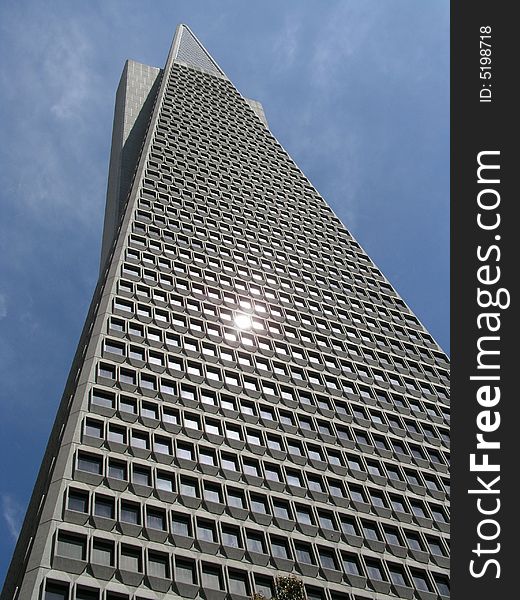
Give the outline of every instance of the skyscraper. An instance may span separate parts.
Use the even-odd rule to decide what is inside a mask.
[[[271,134],[260,102],[244,98],[186,26],[179,26],[164,70],[127,61],[117,93],[99,280],[3,592],[1,600],[145,600],[178,598],[243,599],[255,592],[271,594],[274,575],[296,573],[304,583],[309,599],[350,600],[393,598],[431,599],[448,596],[449,405],[447,359],[416,318]]]

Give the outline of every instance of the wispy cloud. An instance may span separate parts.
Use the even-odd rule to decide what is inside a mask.
[[[7,530],[14,541],[17,541],[20,530],[23,516],[23,509],[16,501],[14,497],[7,493],[3,493],[0,495],[1,503],[1,513],[7,527]]]
[[[102,202],[104,189],[101,179],[106,173],[99,173],[91,151],[99,125],[93,109],[99,107],[104,88],[98,68],[94,64],[96,55],[92,32],[85,28],[83,23],[51,13],[45,15],[45,26],[36,25],[36,20],[27,21],[18,15],[12,17],[2,28],[10,47],[9,55],[0,67],[0,83],[5,91],[4,102],[8,110],[15,107],[25,118],[3,124],[5,138],[8,142],[1,151],[6,175],[2,185],[10,196],[16,196],[30,216],[48,215],[47,224],[61,225],[60,220],[75,221],[87,226],[97,221],[98,211],[92,211],[92,200]],[[76,173],[74,179],[68,173]]]
[[[298,55],[301,44],[302,27],[294,18],[286,18],[285,22],[275,39],[273,46],[273,54],[274,56],[273,67],[275,71],[283,71],[289,69],[293,64]]]

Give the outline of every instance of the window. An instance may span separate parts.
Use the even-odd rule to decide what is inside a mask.
[[[95,474],[102,474],[102,458],[94,455],[87,454],[82,452],[78,452],[77,463],[77,469],[83,471]]]
[[[242,491],[237,489],[228,489],[227,493],[228,499],[228,504],[233,507],[238,508],[245,508],[246,506],[245,499],[244,495]]]
[[[318,554],[319,552],[320,563],[322,567],[328,569],[337,570],[337,565],[335,556],[334,551],[322,548],[320,548]]]
[[[290,519],[292,518],[289,507],[288,503],[283,501],[275,500],[273,502],[274,512],[274,516],[285,519]]]
[[[150,469],[146,467],[138,466],[134,465],[133,470],[133,483],[144,486],[151,487],[151,474]]]
[[[176,559],[176,564],[175,571],[176,573],[175,580],[181,582],[191,584],[196,584],[196,576],[195,563],[184,559]]]
[[[121,570],[125,570],[134,573],[142,573],[142,557],[140,548],[122,544],[120,554],[120,560],[119,565]]]
[[[112,394],[103,390],[94,389],[92,392],[92,404],[95,404],[99,406],[104,406],[112,409],[115,405],[115,398],[114,394]]]
[[[294,456],[304,456],[301,444],[299,442],[291,440],[288,440],[287,443],[289,453]]]
[[[314,562],[310,545],[306,544],[296,543],[295,545],[296,557],[298,562],[303,563],[311,564],[315,564]]]
[[[287,478],[287,483],[294,486],[299,487],[303,487],[303,481],[300,473],[296,471],[288,471],[286,472]]]
[[[431,587],[429,583],[425,572],[419,571],[412,571],[412,576],[416,589],[427,592],[431,591]]]
[[[114,543],[108,540],[104,540],[94,539],[92,549],[91,562],[102,565],[107,566],[114,566],[115,562],[114,557]]]
[[[98,421],[87,418],[85,422],[84,432],[86,436],[88,436],[96,438],[100,438],[104,437],[103,430],[103,423]]]
[[[207,448],[199,448],[199,462],[206,465],[217,466],[217,459],[215,451],[211,449]],[[191,452],[186,454],[186,447],[182,456],[179,453],[179,446],[178,449],[177,456],[184,458],[189,458],[190,460],[194,460],[193,455],[190,459]]]
[[[367,461],[367,468],[369,473],[373,475],[379,476],[383,475],[382,474],[381,470],[378,464],[370,461]]]
[[[121,343],[106,339],[105,342],[104,347],[105,345],[105,351],[111,353],[121,356],[125,356],[125,345]]]
[[[166,529],[166,516],[163,510],[147,507],[146,512],[146,525],[148,528],[165,531]]]
[[[69,600],[69,591],[68,584],[46,581],[44,600]]]
[[[371,501],[373,505],[373,506],[386,508],[386,502],[384,497],[382,493],[380,492],[371,491],[370,494]]]
[[[86,537],[77,535],[66,532],[59,532],[57,540],[56,554],[63,557],[78,560],[86,560]]]
[[[238,470],[238,462],[235,456],[227,454],[222,454],[221,457],[221,464],[222,468],[233,472],[237,472]]]
[[[332,497],[339,498],[345,498],[345,492],[343,488],[343,484],[338,480],[333,480],[329,479],[328,482],[329,490]]]
[[[121,502],[120,517],[121,521],[124,522],[138,525],[141,523],[140,510],[140,505],[124,501]]]
[[[249,596],[249,591],[247,581],[247,574],[239,572],[230,570],[229,573],[229,592],[239,594],[243,596]]]
[[[194,459],[194,450],[193,445],[179,442],[177,444],[177,451],[176,453],[178,458],[193,461]]]
[[[402,481],[402,477],[398,468],[390,465],[389,464],[385,464],[387,473],[389,478],[392,480],[397,481]]]
[[[351,535],[358,536],[359,534],[356,522],[353,517],[341,516],[341,525],[342,531],[346,534]]]
[[[76,591],[75,600],[99,600],[99,590],[96,589],[77,586]]]
[[[126,429],[115,425],[109,425],[108,430],[108,435],[107,437],[109,441],[111,441],[122,444],[126,444]]]
[[[418,534],[417,534],[413,532],[406,532],[406,537],[408,545],[411,549],[416,550],[420,550],[420,551],[424,550],[424,548],[421,539]]]
[[[411,501],[410,503],[412,508],[413,514],[418,517],[424,518],[428,515],[426,515],[423,505],[420,502],[416,501]]]
[[[450,587],[448,579],[441,575],[434,575],[434,579],[438,590],[440,595],[448,597],[450,596]]]
[[[220,568],[218,567],[203,563],[202,568],[202,587],[211,589],[222,590],[223,588],[222,574]]]
[[[434,521],[438,523],[447,523],[446,517],[444,511],[440,506],[434,505],[430,505],[430,507],[433,517]]]
[[[108,466],[108,477],[115,479],[122,480],[127,480],[127,464],[113,459],[109,459]]]
[[[108,379],[114,380],[115,378],[116,370],[114,366],[109,364],[101,363],[99,366],[98,371],[99,377],[102,377]]]
[[[208,419],[205,423],[205,429],[206,433],[214,435],[222,435],[221,430],[220,423],[217,421],[213,421]]]
[[[119,405],[120,411],[125,412],[136,415],[137,413],[137,403],[136,399],[124,396],[120,397]]]
[[[136,373],[133,371],[128,369],[122,368],[120,370],[119,381],[122,383],[126,383],[130,385],[136,385]]]
[[[360,459],[356,457],[350,456],[347,457],[348,465],[350,470],[359,471],[365,471],[364,467],[363,467]]]
[[[271,542],[272,556],[276,557],[288,559],[290,557],[287,540],[280,538],[275,537],[271,537]]]
[[[294,425],[294,420],[291,414],[284,412],[280,412],[280,421],[282,424],[289,425]]]
[[[219,485],[206,483],[204,487],[204,499],[207,501],[217,503],[222,503],[222,494],[221,489]]]
[[[172,518],[172,533],[181,536],[187,537],[191,537],[191,519],[187,516],[176,513],[173,513]]]
[[[398,530],[394,529],[390,527],[384,526],[384,530],[385,538],[388,543],[392,545],[399,546],[403,546]]]
[[[239,529],[234,527],[222,526],[222,541],[223,545],[233,548],[240,548],[241,546]]]
[[[265,554],[265,544],[263,534],[259,532],[248,531],[246,535],[247,547],[249,551],[258,553]]]
[[[363,575],[357,558],[353,555],[345,553],[342,553],[342,558],[344,569],[347,574],[356,575]]]
[[[135,448],[145,449],[149,449],[149,434],[141,431],[133,430],[131,432],[131,445]]]
[[[392,507],[395,512],[407,513],[409,512],[407,509],[403,498],[396,496],[391,496],[391,501]]]
[[[436,538],[427,537],[428,547],[429,545],[430,550],[433,555],[441,556],[445,556],[446,554],[442,546],[442,544],[440,540]]]
[[[249,459],[244,459],[243,462],[243,470],[244,474],[246,474],[256,476],[260,476],[260,474],[259,465],[257,461]]]
[[[68,502],[67,506],[68,510],[77,511],[77,512],[86,513],[89,511],[89,497],[87,492],[79,491],[81,490],[70,489],[68,496]]]
[[[318,514],[320,525],[323,529],[330,530],[337,530],[335,525],[334,520],[332,513],[328,513],[318,510]]]
[[[167,579],[169,578],[169,557],[165,554],[153,552],[149,552],[148,557],[148,575],[153,576],[160,578]]]
[[[249,444],[253,444],[255,446],[263,446],[264,444],[262,437],[259,431],[249,429],[247,430],[246,431],[246,437]]]
[[[437,482],[434,478],[425,476],[424,478],[427,488],[432,491],[438,491],[441,489],[440,488]]]
[[[254,576],[255,584],[255,591],[260,594],[268,598],[272,597],[273,593],[273,588],[271,579],[268,577],[256,575]]]
[[[373,560],[366,560],[367,573],[370,578],[375,580],[384,581],[386,580],[382,567],[379,561]]]
[[[308,457],[313,460],[319,461],[323,461],[323,457],[322,453],[320,449],[316,447],[308,446]]]
[[[304,524],[310,525],[314,525],[314,520],[312,510],[308,507],[300,505],[296,505],[296,517],[298,522]]]
[[[394,585],[406,586],[408,585],[404,570],[403,568],[397,565],[389,565],[389,569],[390,575],[391,580]]]
[[[173,410],[163,407],[163,421],[166,423],[171,423],[177,425],[179,424],[179,415],[178,411]]]
[[[142,374],[141,375],[140,382],[142,388],[152,390],[156,390],[157,388],[157,381],[155,377],[150,375]]]
[[[114,499],[106,496],[101,496],[96,494],[94,502],[94,515],[110,519],[114,519],[115,515],[115,504]]]
[[[141,416],[156,420],[158,419],[158,406],[155,404],[147,402],[143,402],[142,404],[141,411]]]
[[[366,500],[363,489],[358,487],[352,486],[350,488],[350,494],[353,501],[363,502],[366,503]]]
[[[363,522],[363,530],[365,538],[371,540],[380,540],[380,536],[377,527],[375,523],[367,522]]]
[[[174,477],[173,475],[163,471],[157,471],[156,478],[156,485],[157,489],[162,490],[168,492],[173,492],[175,488],[174,483]]]
[[[203,540],[211,542],[216,542],[217,540],[215,526],[213,522],[200,519],[197,519],[197,537],[199,540]]]
[[[268,514],[268,509],[267,500],[265,497],[257,495],[251,495],[250,500],[251,498],[251,511],[261,514]]]
[[[198,492],[198,486],[197,481],[186,477],[181,477],[180,484],[180,494],[191,497],[199,497]]]

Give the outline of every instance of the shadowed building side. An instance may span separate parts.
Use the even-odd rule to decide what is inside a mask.
[[[136,168],[145,138],[161,79],[162,70],[128,59],[125,64],[116,95],[106,203],[100,265],[100,272],[103,268],[114,240],[115,233],[120,222],[122,210],[128,197]]]

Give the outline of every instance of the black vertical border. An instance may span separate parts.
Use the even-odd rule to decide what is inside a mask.
[[[520,425],[517,416],[517,406],[520,402],[519,386],[514,387],[514,372],[520,373],[520,355],[514,344],[520,333],[518,326],[516,280],[520,274],[520,236],[516,216],[520,207],[520,154],[516,148],[520,119],[520,107],[514,90],[519,79],[519,53],[520,26],[514,16],[515,3],[497,0],[453,0],[451,6],[451,285],[452,415],[452,540],[451,595],[456,600],[489,600],[518,597],[517,577],[520,573],[518,537],[520,531],[517,514],[520,510]],[[501,268],[500,286],[511,292],[511,306],[500,312],[500,375],[501,401],[495,410],[500,410],[501,424],[499,430],[488,437],[501,441],[501,449],[489,452],[490,460],[500,462],[500,511],[492,517],[500,523],[501,533],[494,541],[479,540],[477,532],[478,522],[486,517],[478,512],[476,504],[479,495],[468,495],[468,490],[479,487],[476,473],[470,473],[469,456],[475,451],[477,428],[476,420],[480,407],[475,399],[480,383],[469,380],[471,375],[477,374],[477,338],[484,333],[477,328],[477,314],[491,309],[479,309],[477,302],[477,269],[484,264],[477,259],[477,246],[487,247],[499,242],[501,255],[499,263],[494,252],[488,263]],[[491,150],[500,150],[500,185],[493,186],[500,194],[500,228],[492,232],[481,231],[477,224],[477,195],[483,186],[477,183],[477,154]],[[491,26],[491,80],[480,79],[480,27]],[[481,578],[470,575],[470,560],[477,559],[475,570],[480,571],[488,558],[499,560],[501,573],[498,579],[496,566],[489,565]],[[482,83],[491,83],[492,102],[480,102]],[[500,552],[478,556],[473,552],[479,541],[484,549],[493,549],[500,542]],[[493,506],[495,495],[482,496],[483,506]],[[491,534],[492,526],[482,531]],[[491,474],[482,474],[487,481]],[[500,242],[492,239],[498,234]]]

